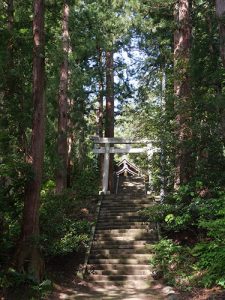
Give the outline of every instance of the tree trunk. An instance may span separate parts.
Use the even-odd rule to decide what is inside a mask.
[[[63,60],[61,65],[60,74],[59,92],[58,101],[58,107],[59,111],[58,116],[58,142],[57,149],[59,161],[57,170],[56,175],[56,192],[61,193],[67,186],[67,175],[68,153],[68,142],[67,138],[68,120],[68,82],[69,78],[68,65],[69,41],[69,30],[68,26],[69,16],[69,7],[66,0],[64,0],[63,12],[62,29],[62,33],[63,41],[62,39],[63,49]]]
[[[99,80],[98,84],[99,88],[97,101],[98,103],[96,118],[97,124],[97,135],[101,137],[103,137],[103,91],[104,87],[103,76],[102,55],[102,49],[98,48],[98,64]]]
[[[191,94],[189,74],[188,70],[191,42],[191,37],[190,0],[178,0],[175,9],[175,20],[177,24],[177,29],[174,34],[174,66],[175,76],[174,85],[175,101],[176,123],[176,137],[177,143],[176,147],[174,188],[178,189],[181,184],[187,183],[191,176],[193,170],[193,166],[191,148],[192,131],[190,127],[191,115]]]
[[[216,0],[216,15],[218,20],[219,26],[220,44],[220,54],[223,65],[225,68],[225,0]]]
[[[106,54],[106,108],[105,129],[105,137],[114,137],[114,80],[113,59],[113,51],[107,51]],[[110,153],[109,172],[109,188],[110,192],[113,192],[113,163],[114,155]]]
[[[73,163],[73,159],[72,154],[73,146],[75,138],[75,134],[74,133],[75,129],[71,117],[68,117],[68,126],[67,143],[67,147],[68,151],[67,158],[67,188],[71,188],[72,186],[72,179]],[[74,100],[68,98],[68,115],[71,116],[71,111],[74,105]]]
[[[223,66],[225,69],[225,0],[216,0],[216,15],[218,22],[219,29],[220,47],[220,55]],[[223,141],[224,145],[225,143],[225,110],[222,106],[220,113],[220,117],[221,121],[220,124],[221,130],[221,134]]]
[[[103,74],[102,55],[102,50],[99,46],[97,50],[98,52],[98,62],[99,80],[98,84],[99,88],[97,101],[98,107],[97,106],[96,120],[97,126],[96,135],[100,137],[103,137],[103,97],[104,83]],[[98,164],[100,172],[100,178],[103,178],[103,172],[104,156],[103,154],[99,154],[98,160]]]
[[[17,250],[15,263],[18,271],[24,271],[30,273],[39,282],[43,274],[43,262],[41,258],[39,247],[39,217],[40,195],[44,154],[45,122],[45,109],[44,86],[45,71],[44,46],[44,0],[34,0],[33,38],[34,45],[33,46],[33,102],[34,108],[30,154],[27,160],[30,164],[33,174],[32,179],[30,179],[25,188],[25,193],[23,219],[21,237],[19,245]]]

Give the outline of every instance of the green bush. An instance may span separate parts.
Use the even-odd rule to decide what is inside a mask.
[[[86,247],[88,243],[92,222],[88,219],[90,214],[82,214],[82,208],[89,204],[88,202],[77,200],[74,191],[69,191],[61,195],[56,195],[51,191],[42,191],[42,204],[40,210],[41,241],[41,245],[43,250],[46,255],[61,255],[77,250],[81,247]]]
[[[214,285],[219,285],[225,288],[225,277],[224,273],[225,267],[225,193],[217,190],[212,193],[216,197],[207,199],[198,196],[194,198],[188,204],[181,203],[173,205],[171,204],[162,204],[156,205],[149,209],[144,211],[151,221],[158,221],[162,225],[164,235],[169,234],[175,238],[175,231],[179,231],[178,239],[174,241],[170,239],[163,239],[158,243],[154,247],[155,256],[151,263],[157,269],[163,272],[164,278],[172,284],[179,285],[199,286],[210,287]],[[181,238],[191,226],[196,229],[196,239],[194,243],[192,240],[193,236],[187,237],[192,241],[184,244]]]
[[[18,239],[20,232],[20,228],[23,208],[24,186],[27,180],[32,176],[30,166],[24,162],[16,156],[13,156],[8,159],[3,162],[5,163],[0,163],[0,209],[0,262],[5,263],[9,260],[9,256],[13,250]]]
[[[225,195],[222,191],[218,199],[209,199],[202,204],[200,209],[201,215],[199,222],[199,227],[207,232],[206,238],[195,246],[193,250],[193,255],[197,256],[197,261],[195,267],[203,272],[202,283],[203,281],[204,286],[211,286],[215,284],[225,287],[225,276],[224,272],[225,268]]]
[[[188,279],[191,273],[192,258],[191,253],[189,247],[182,246],[175,242],[169,239],[161,239],[158,243],[154,245],[152,249],[154,253],[153,259],[150,262],[150,264],[156,272],[160,272],[165,280],[170,284],[182,286],[187,285]]]

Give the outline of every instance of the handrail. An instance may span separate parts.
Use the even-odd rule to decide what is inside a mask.
[[[84,264],[82,268],[82,270],[78,271],[78,272],[77,276],[83,279],[85,276],[87,269],[88,262],[92,246],[94,240],[95,230],[96,232],[96,227],[100,212],[100,210],[102,203],[104,195],[102,192],[99,196],[99,201],[98,201],[96,210],[95,215],[95,223],[92,225],[90,238],[89,243],[85,256]]]

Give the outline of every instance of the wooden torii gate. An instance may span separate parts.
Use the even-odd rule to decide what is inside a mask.
[[[90,139],[94,142],[95,146],[93,152],[96,154],[104,154],[104,165],[103,170],[102,189],[102,193],[105,194],[109,194],[108,188],[109,170],[109,161],[110,153],[116,153],[120,154],[131,153],[142,153],[146,152],[150,157],[154,152],[155,148],[153,148],[151,140],[136,140],[120,138],[108,138],[104,137],[104,138],[93,136]],[[146,145],[143,147],[133,147],[130,145],[139,144]],[[121,144],[126,146],[122,148],[121,148],[113,146],[116,144]]]

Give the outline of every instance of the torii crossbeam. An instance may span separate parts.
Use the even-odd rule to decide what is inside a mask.
[[[138,140],[119,138],[105,138],[107,137],[102,138],[94,136],[93,135],[90,139],[94,142],[95,146],[93,152],[96,154],[104,154],[104,162],[102,186],[102,190],[103,194],[109,194],[108,188],[109,170],[109,161],[110,153],[119,153],[123,154],[128,153],[137,153],[152,152],[152,141],[150,140]],[[115,144],[123,144],[126,146],[122,148],[120,148],[114,147]],[[134,147],[130,146],[133,144],[139,144],[146,145],[143,147]],[[104,147],[98,146],[96,145],[102,145],[103,143]]]

